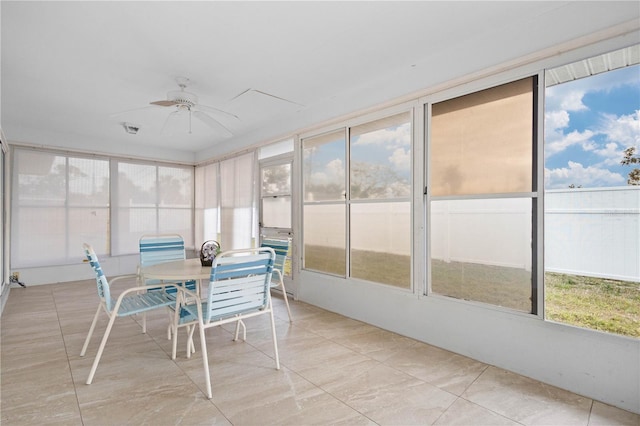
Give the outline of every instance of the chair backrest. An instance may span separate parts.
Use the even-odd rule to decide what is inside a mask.
[[[162,234],[158,235],[144,235],[139,239],[140,259],[140,263],[142,267],[150,266],[165,262],[177,260],[184,260],[186,257],[185,247],[183,237],[177,234]]]
[[[107,279],[103,272],[96,254],[93,248],[89,244],[83,243],[83,248],[86,256],[90,264],[96,275],[97,289],[99,298],[105,303],[108,311],[111,311],[111,302],[110,287]]]
[[[222,253],[214,259],[210,279],[206,309],[203,315],[205,323],[225,317],[264,309],[269,304],[271,277],[276,254],[273,249],[265,247],[230,251]]]
[[[285,273],[284,269],[287,257],[290,247],[291,238],[282,239],[270,238],[264,237],[261,243],[261,247],[269,247],[273,249],[276,255],[276,258],[274,264],[274,268],[278,269],[284,277]]]
[[[176,234],[159,234],[157,235],[144,235],[139,239],[140,259],[140,267],[144,267],[166,262],[186,259],[186,254],[183,236]],[[144,282],[149,285],[160,284],[162,280],[152,279]],[[195,281],[190,281],[186,283],[188,289],[195,289],[196,285]],[[164,290],[169,293],[174,293],[177,291],[174,287]]]

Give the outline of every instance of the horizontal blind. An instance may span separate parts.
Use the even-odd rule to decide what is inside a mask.
[[[83,258],[82,242],[90,243],[99,255],[109,253],[109,160],[100,159],[15,148],[13,152],[11,268],[44,266],[76,263]]]

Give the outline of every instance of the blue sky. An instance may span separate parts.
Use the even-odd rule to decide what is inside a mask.
[[[545,188],[550,189],[568,188],[571,184],[585,188],[598,187],[627,186],[627,174],[633,167],[620,165],[624,149],[633,146],[640,152],[640,66],[636,65],[546,88],[545,103]]]

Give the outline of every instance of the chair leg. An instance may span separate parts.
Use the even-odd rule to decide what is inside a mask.
[[[195,331],[196,327],[195,323],[193,325],[189,327],[188,343],[188,347],[189,349],[187,353],[187,358],[190,358],[191,354],[196,352],[195,351],[195,346],[193,342],[193,335]]]
[[[198,326],[199,328],[201,344],[202,353],[204,369],[206,382],[206,388],[208,399],[212,399],[212,393],[210,375],[208,361],[208,357],[206,345],[205,334],[205,330],[201,321]]]
[[[270,316],[272,335],[274,350],[276,366],[276,369],[279,370],[280,368],[279,357],[277,345],[277,341],[275,324],[272,305],[270,300],[269,302]]]
[[[240,327],[242,326],[243,332],[243,341],[246,341],[246,326],[242,320],[238,320],[236,323],[236,327],[233,341],[237,341],[238,339]]]
[[[110,315],[110,320],[100,345],[95,359],[90,371],[89,376],[86,383],[87,385],[91,384],[96,370],[111,330],[117,316],[116,312]]]
[[[172,348],[172,360],[176,359],[178,332],[177,332],[179,325],[181,306],[182,300],[182,296],[178,295],[176,302],[175,308],[173,311],[173,318],[171,318],[171,312],[169,312],[170,316],[169,326],[168,333],[173,335]],[[168,338],[171,339],[171,336]]]
[[[175,333],[174,337],[173,335],[172,348],[172,358],[170,359],[174,360],[176,359],[177,347],[177,342],[178,338],[177,337],[177,333]]]
[[[101,305],[98,305],[98,308],[91,324],[90,329],[86,338],[82,349],[80,355],[81,357],[85,356],[86,351],[91,338],[93,333],[100,313],[101,307]]]
[[[188,335],[186,352],[187,358],[190,358],[191,354],[196,352],[195,351],[192,338],[192,334],[191,330],[194,329],[195,331],[195,325],[196,324],[187,326],[187,331]],[[193,348],[193,353],[192,351]]]
[[[285,286],[281,276],[280,284],[283,294],[289,318],[290,323],[294,321],[293,320],[289,305],[288,298]]]

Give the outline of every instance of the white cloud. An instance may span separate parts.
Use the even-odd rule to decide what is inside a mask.
[[[404,170],[410,170],[411,166],[411,159],[410,150],[406,150],[402,148],[396,148],[392,154],[389,158],[390,163],[392,163],[397,169]]]
[[[411,128],[410,123],[406,123],[395,128],[387,128],[367,133],[361,135],[354,141],[354,145],[379,145],[384,146],[388,149],[394,149],[399,146],[410,146],[411,140],[411,136],[410,132]]]
[[[582,146],[586,150],[593,149],[591,138],[595,135],[591,130],[587,130],[580,132],[575,130],[568,134],[554,134],[555,138],[546,140],[545,147],[545,157],[549,157],[565,150],[569,147],[578,144]]]
[[[315,172],[311,174],[310,179],[313,182],[319,184],[325,184],[329,182],[330,181],[328,176],[327,173],[323,172]]]
[[[623,157],[623,149],[617,143],[613,142],[609,142],[603,147],[599,147],[593,150],[594,153],[604,158],[603,164],[610,166],[614,166],[619,165],[621,160]]]
[[[640,150],[640,110],[636,110],[633,114],[618,116],[610,114],[603,114],[603,118],[602,123],[598,131],[606,136],[607,140],[618,144],[626,148],[634,146]]]
[[[562,110],[571,112],[589,110],[589,108],[584,104],[583,99],[586,94],[600,89],[597,87],[593,87],[589,85],[579,84],[584,82],[580,80],[576,80],[569,83],[561,84],[547,88],[545,92],[545,105],[548,110]]]
[[[565,150],[572,145],[580,145],[583,150],[597,155],[603,158],[601,164],[611,166],[618,165],[623,156],[623,150],[631,146],[640,149],[640,109],[633,114],[618,116],[611,114],[602,114],[598,126],[593,129],[580,132],[575,130],[565,135],[563,129],[567,127],[569,122],[569,114],[565,111],[553,111],[545,114],[545,157],[549,157]],[[598,136],[603,135],[606,141],[605,146],[593,139]]]
[[[556,130],[568,127],[570,120],[569,113],[565,110],[556,110],[554,111],[550,111],[545,113],[545,127],[547,130],[556,131]]]
[[[343,181],[345,176],[344,167],[343,163],[341,159],[334,159],[327,163],[324,170],[315,172],[311,174],[311,179],[314,183],[319,184],[339,183]]]
[[[564,128],[568,127],[570,119],[567,111],[557,110],[559,111],[550,111],[545,113],[545,132],[546,150],[545,155],[548,157],[564,149],[561,142],[564,137]],[[555,144],[561,144],[557,146],[551,146]]]
[[[338,158],[337,158],[327,163],[326,170],[328,170],[326,171],[332,175],[340,175],[344,176],[344,166],[342,160]]]
[[[565,95],[560,104],[560,106],[563,110],[570,111],[575,111],[588,110],[589,108],[584,104],[582,100],[585,94],[585,91],[571,91]]]
[[[572,184],[584,187],[607,186],[625,185],[627,179],[620,174],[594,166],[589,166],[585,167],[580,163],[569,161],[567,167],[552,169],[545,169],[545,188],[550,189],[556,189],[567,188]]]

